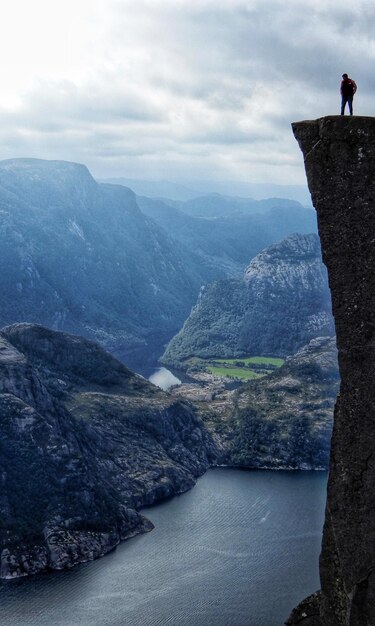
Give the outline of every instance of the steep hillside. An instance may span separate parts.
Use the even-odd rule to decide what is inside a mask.
[[[0,325],[24,321],[41,323],[54,328],[76,332],[96,339],[118,354],[128,356],[139,349],[152,350],[155,341],[159,348],[180,326],[190,310],[202,283],[220,275],[218,271],[208,268],[194,253],[176,245],[161,228],[139,210],[135,196],[130,190],[120,186],[97,184],[84,166],[60,161],[42,161],[34,159],[18,159],[0,162],[0,285],[2,304],[0,311]]]
[[[248,355],[274,355],[284,356],[292,353],[316,336],[332,336],[334,330],[326,271],[322,263],[319,240],[315,234],[305,235],[291,235],[278,244],[272,245],[254,258],[246,270],[244,280],[224,280],[213,283],[201,292],[200,299],[179,333],[171,340],[162,358],[163,362],[178,366],[191,357],[234,357]]]
[[[192,406],[166,394],[130,371],[96,344],[82,338],[28,324],[18,324],[3,329],[0,333],[0,396],[1,414],[0,469],[1,482],[0,513],[1,577],[10,578],[52,569],[62,569],[100,556],[128,537],[151,529],[152,525],[137,512],[137,508],[187,490],[216,458],[216,449]]]
[[[234,396],[233,401],[234,407],[228,419],[223,421],[214,418],[208,421],[213,433],[217,433],[226,451],[226,459],[229,464],[254,468],[320,469],[328,467],[330,443],[333,419],[333,410],[339,384],[339,377],[337,361],[337,352],[334,338],[316,338],[287,360],[281,368],[263,379],[255,380],[241,386]]]

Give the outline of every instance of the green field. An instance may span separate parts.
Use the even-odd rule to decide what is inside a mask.
[[[284,360],[280,358],[257,356],[232,359],[212,359],[202,360],[202,364],[207,371],[216,376],[228,377],[234,379],[247,380],[260,378],[265,376],[283,365]]]
[[[207,366],[206,370],[216,376],[219,376],[233,378],[237,378],[245,380],[259,378],[265,375],[265,373],[256,372],[249,368],[243,368],[237,367],[231,368],[227,367],[223,367]]]

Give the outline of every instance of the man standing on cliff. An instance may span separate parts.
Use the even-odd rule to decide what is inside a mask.
[[[347,102],[349,109],[350,115],[353,115],[353,97],[357,90],[357,86],[354,80],[349,78],[345,72],[342,76],[341,86],[340,90],[342,98],[341,107],[341,115],[344,115],[344,111]]]

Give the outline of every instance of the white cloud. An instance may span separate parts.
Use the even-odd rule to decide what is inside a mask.
[[[375,54],[373,31],[375,7],[363,0],[351,7],[337,1],[298,0],[131,0],[33,0],[15,0],[0,10],[0,53],[4,61],[0,69],[0,157],[35,156],[85,162],[97,176],[115,175],[173,178],[188,176],[235,178],[248,181],[304,182],[301,156],[290,130],[290,121],[337,113],[339,108],[339,83],[342,72],[346,71],[356,79],[359,88],[355,103],[355,113],[372,115],[375,81],[370,74]]]

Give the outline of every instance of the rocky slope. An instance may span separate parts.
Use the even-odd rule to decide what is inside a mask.
[[[291,616],[289,624],[332,626],[368,626],[375,623],[375,526],[374,503],[375,467],[374,442],[375,391],[372,379],[375,369],[375,344],[374,339],[375,317],[375,206],[375,118],[332,116],[293,125],[293,130],[303,152],[309,186],[317,213],[324,262],[327,266],[336,326],[341,382],[340,391],[335,410],[326,513],[320,562],[321,595],[303,603]],[[306,619],[306,605],[313,606],[310,618]]]
[[[200,298],[180,332],[169,343],[162,359],[164,363],[180,367],[188,357],[234,357],[246,355],[274,355],[284,356],[294,352],[315,336],[331,336],[334,332],[329,291],[326,272],[322,262],[319,240],[315,234],[301,235],[294,234],[264,250],[251,261],[242,280],[224,280],[213,283],[201,292]]]
[[[140,507],[187,490],[216,459],[217,450],[210,436],[203,427],[192,405],[169,396],[132,372],[96,344],[85,339],[30,324],[17,324],[0,330],[0,402],[1,408],[0,475],[1,484],[0,511],[1,577],[10,578],[53,569],[62,569],[98,557],[112,549],[123,539],[151,529],[152,525],[137,511]]]
[[[326,469],[328,465],[334,406],[339,383],[339,379],[335,338],[315,338],[294,355],[288,357],[282,367],[266,377],[243,384],[235,391],[229,391],[223,382],[210,380],[202,384],[184,384],[173,389],[172,393],[178,398],[191,398],[199,408],[205,425],[214,437],[221,452],[220,463],[238,467],[279,469]]]

